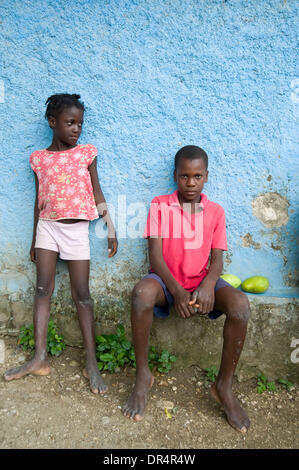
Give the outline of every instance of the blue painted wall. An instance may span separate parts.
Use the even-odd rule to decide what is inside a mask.
[[[2,89],[0,96],[0,144],[1,180],[0,196],[1,268],[35,273],[27,255],[31,244],[34,200],[34,177],[28,162],[31,151],[49,146],[51,134],[44,116],[46,97],[57,92],[80,93],[86,106],[85,124],[80,143],[94,143],[100,151],[98,160],[100,181],[107,200],[117,207],[118,195],[126,195],[127,206],[137,200],[148,205],[153,196],[175,190],[172,176],[174,155],[181,146],[193,143],[205,148],[210,158],[210,178],[205,190],[209,198],[223,205],[226,211],[230,251],[226,259],[227,271],[245,278],[250,275],[261,273],[269,277],[273,294],[294,289],[298,235],[296,227],[296,210],[298,199],[298,157],[296,141],[296,122],[299,98],[296,65],[296,23],[298,19],[296,1],[274,0],[270,1],[176,0],[104,1],[2,0],[0,7],[0,77]],[[141,238],[120,240],[119,251],[114,261],[106,258],[106,243],[95,237],[95,222],[90,225],[94,277],[100,265],[102,272],[121,278],[128,272],[134,274],[145,261],[145,242]],[[275,192],[289,200],[288,224],[275,229],[267,229],[252,213],[252,201],[264,192]],[[242,239],[248,232],[260,248],[244,247]]]

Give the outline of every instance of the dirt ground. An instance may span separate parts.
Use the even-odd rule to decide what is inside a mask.
[[[225,449],[298,448],[298,407],[299,401],[298,386],[290,392],[279,387],[277,392],[257,394],[255,379],[241,383],[235,382],[234,390],[246,409],[251,420],[250,431],[244,436],[232,429],[227,423],[223,412],[219,405],[210,398],[205,382],[205,373],[195,365],[185,370],[174,369],[167,376],[156,373],[155,382],[152,388],[144,420],[138,423],[130,420],[122,415],[120,408],[127,398],[134,383],[134,371],[106,374],[104,378],[110,390],[104,396],[94,395],[89,391],[88,382],[82,375],[84,360],[84,353],[81,349],[68,347],[60,357],[50,359],[51,373],[49,377],[28,376],[20,380],[5,382],[2,375],[6,369],[20,364],[31,357],[18,348],[16,338],[5,337],[6,355],[6,362],[0,365],[0,449],[60,448],[65,449],[83,448],[94,449],[193,449],[214,448]],[[165,412],[166,407],[169,411],[169,416]]]

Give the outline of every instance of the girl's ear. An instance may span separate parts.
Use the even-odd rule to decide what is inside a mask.
[[[206,171],[205,182],[209,181],[208,180],[208,170]]]
[[[174,175],[173,173],[174,178],[175,183],[177,180],[177,175],[176,170],[174,170]]]
[[[56,126],[56,119],[54,117],[50,117],[48,120],[48,121],[50,128],[54,129]]]

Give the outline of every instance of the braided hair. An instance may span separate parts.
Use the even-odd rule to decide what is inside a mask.
[[[70,94],[63,93],[59,94],[55,94],[48,97],[46,102],[47,108],[45,114],[46,119],[53,117],[57,118],[59,114],[63,111],[63,109],[75,106],[76,107],[84,112],[85,108],[83,102],[79,101],[81,95],[75,94]]]

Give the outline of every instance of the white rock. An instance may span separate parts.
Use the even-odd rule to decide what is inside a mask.
[[[26,360],[26,356],[22,354],[19,356],[18,357],[18,362],[25,362]]]
[[[5,362],[5,345],[4,340],[0,339],[0,364],[4,364]]]
[[[76,361],[73,360],[69,362],[70,366],[75,367],[79,366],[79,363]]]
[[[172,410],[175,406],[173,402],[166,400],[159,400],[158,403],[159,408],[162,408],[164,410],[166,407],[168,410]]]
[[[102,419],[102,424],[105,425],[109,424],[110,422],[110,418],[106,416],[105,415]]]

